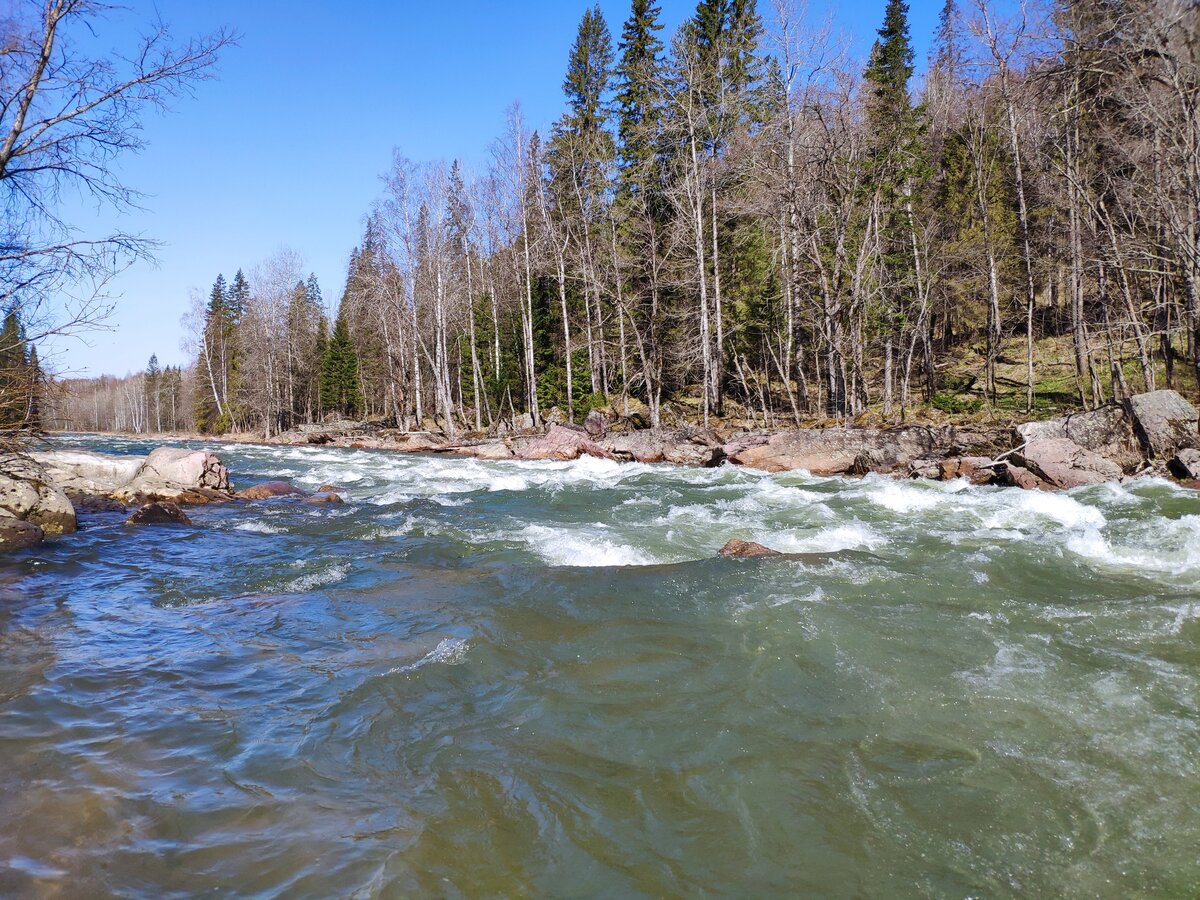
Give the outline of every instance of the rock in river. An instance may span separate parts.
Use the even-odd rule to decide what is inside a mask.
[[[248,500],[262,500],[280,497],[303,495],[305,492],[286,481],[280,480],[273,480],[258,484],[238,492],[234,495],[235,499]]]
[[[165,501],[157,501],[146,504],[133,513],[125,522],[130,525],[169,524],[191,525],[192,523],[188,516],[174,503]]]
[[[75,510],[67,496],[53,481],[51,475],[44,466],[29,456],[13,453],[0,454],[0,513],[7,519],[22,521],[38,527],[48,536],[74,532],[76,528]]]
[[[757,543],[738,539],[730,539],[718,552],[718,556],[730,558],[758,558],[783,556],[780,552]]]

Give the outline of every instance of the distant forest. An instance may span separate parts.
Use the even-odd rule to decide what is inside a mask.
[[[946,1],[922,77],[916,78],[906,2],[888,0],[869,59],[856,62],[828,26],[800,18],[786,0],[760,11],[753,0],[704,0],[673,37],[664,36],[653,0],[635,0],[616,40],[598,7],[585,11],[567,58],[564,111],[545,135],[533,130],[515,105],[483,171],[395,157],[382,199],[367,213],[336,307],[327,307],[315,279],[287,252],[216,282],[183,322],[195,357],[184,370],[149,368],[136,376],[68,382],[53,394],[55,426],[94,430],[276,433],[333,415],[454,433],[558,415],[579,422],[592,408],[637,404],[654,426],[668,419],[770,425],[871,416],[893,422],[937,414],[1026,415],[1064,407],[1087,407],[1160,386],[1196,391],[1200,354],[1200,6],[1188,0],[1075,0],[1040,5]]]

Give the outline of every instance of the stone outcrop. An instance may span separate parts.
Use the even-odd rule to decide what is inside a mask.
[[[718,552],[718,556],[730,558],[759,558],[784,556],[779,552],[758,543],[737,539],[730,539]]]
[[[196,450],[165,447],[156,449],[144,458],[78,451],[50,451],[32,454],[33,458],[42,463],[53,481],[69,494],[108,497],[128,502],[163,500],[182,502],[211,502],[229,498],[229,478],[227,469],[214,454]]]
[[[725,448],[721,441],[708,429],[693,427],[670,428],[629,432],[608,437],[600,444],[617,460],[650,463],[663,462],[692,467],[710,467],[718,465],[725,460]]]
[[[43,464],[27,455],[12,453],[0,454],[0,514],[3,518],[26,522],[41,529],[46,536],[70,533],[76,531],[76,517],[74,508],[66,494],[54,481],[51,474]],[[26,531],[14,527],[15,531]]]
[[[188,516],[181,510],[177,504],[167,501],[155,501],[143,505],[126,520],[126,525],[151,525],[166,524],[191,525],[192,523]]]
[[[335,504],[342,504],[344,501],[340,494],[332,491],[323,491],[317,492],[303,500],[304,503],[312,505]]]
[[[747,436],[727,444],[725,448],[728,459],[738,464],[770,472],[800,469],[816,475],[826,475],[908,472],[908,467],[917,461],[942,458],[953,454],[990,449],[1002,441],[997,432],[911,426],[888,429],[843,427],[821,429],[793,429],[768,436],[763,441],[757,436]]]
[[[1130,416],[1122,406],[1110,404],[1097,409],[1060,418],[1017,425],[1015,430],[1020,443],[1046,439],[1066,439],[1085,449],[1117,463],[1125,473],[1136,471],[1143,464],[1143,453]]]
[[[516,458],[523,460],[574,460],[583,455],[589,455],[612,460],[614,455],[591,440],[584,431],[564,426],[552,425],[545,434],[526,443],[515,451]]]
[[[1123,403],[1132,421],[1133,427],[1146,456],[1153,460],[1168,460],[1181,449],[1200,449],[1200,414],[1186,399],[1173,390],[1160,390],[1131,397]]]
[[[1032,439],[1021,449],[1012,454],[1012,464],[1026,469],[1042,481],[1055,488],[1065,489],[1120,479],[1123,470],[1116,463],[1080,446],[1065,438]]]

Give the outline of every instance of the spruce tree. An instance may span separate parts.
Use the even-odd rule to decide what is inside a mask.
[[[156,354],[151,354],[144,377],[144,386],[146,401],[147,418],[154,416],[153,420],[158,431],[162,431],[161,416],[162,409],[161,394],[163,373]]]
[[[633,0],[631,15],[624,25],[619,46],[620,60],[616,70],[618,84],[616,100],[619,146],[620,190],[627,197],[643,192],[645,183],[649,178],[658,150],[658,134],[662,116],[661,85],[664,78],[663,44],[656,34],[664,28],[659,20],[660,8],[651,0]]]
[[[363,403],[359,382],[359,362],[351,340],[346,317],[340,314],[336,321],[333,334],[326,349],[322,363],[320,382],[320,397],[322,409],[328,412],[336,412],[351,418],[361,415]]]
[[[0,334],[0,427],[12,428],[20,426],[24,422],[28,396],[27,391],[28,359],[23,330],[16,308],[10,308],[5,314]]]
[[[32,429],[40,430],[42,426],[41,413],[43,394],[45,387],[45,375],[40,365],[36,344],[30,347],[27,367],[29,391],[27,411],[25,418],[25,424]]]

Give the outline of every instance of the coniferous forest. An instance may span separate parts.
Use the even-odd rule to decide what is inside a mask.
[[[287,252],[217,280],[183,320],[193,360],[187,370],[149,368],[130,379],[71,380],[53,393],[57,424],[68,428],[275,433],[334,415],[455,433],[556,416],[579,422],[593,407],[637,408],[650,426],[678,419],[766,426],[868,417],[893,423],[941,415],[1006,417],[1092,406],[1160,386],[1194,393],[1200,368],[1200,8],[1187,0],[1061,0],[1047,4],[946,0],[927,60],[916,60],[905,1],[887,0],[869,59],[856,59],[827,25],[800,17],[788,0],[759,8],[753,0],[703,0],[674,36],[665,33],[653,0],[633,0],[627,20],[614,31],[597,8],[585,10],[566,58],[563,113],[542,133],[513,105],[483,167],[394,158],[334,302]],[[28,372],[26,414],[34,417],[43,380],[33,351],[22,346],[5,372]]]

